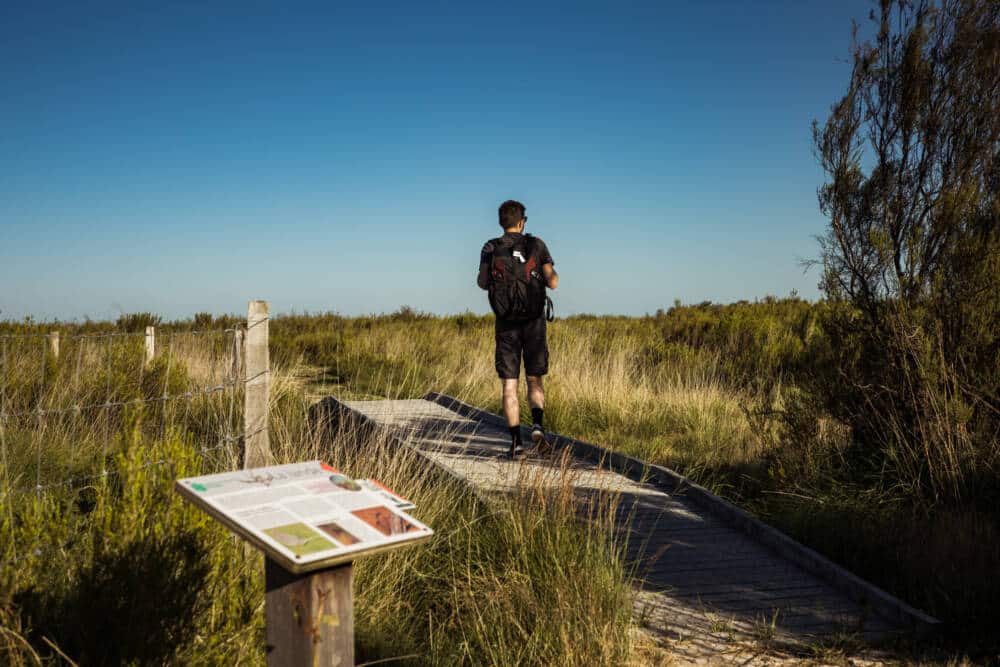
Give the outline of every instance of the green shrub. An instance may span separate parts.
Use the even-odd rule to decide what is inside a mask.
[[[159,316],[149,312],[139,312],[123,314],[117,319],[116,328],[121,331],[131,333],[144,332],[147,327],[151,326],[155,327],[159,326],[162,320]]]
[[[4,497],[0,502],[0,630],[0,655],[6,664],[32,664],[35,656],[68,655],[81,664],[146,664],[153,663],[218,664],[258,657],[262,622],[259,604],[262,593],[259,558],[247,554],[225,529],[183,501],[172,490],[172,479],[202,473],[202,462],[192,443],[177,434],[157,443],[138,438],[114,458],[111,474],[82,490],[48,493],[39,498]],[[149,460],[165,462],[150,467]]]
[[[815,152],[828,180],[818,190],[821,210],[831,221],[821,241],[822,287],[831,306],[823,323],[831,342],[831,365],[840,376],[837,385],[820,387],[830,410],[852,426],[858,447],[864,448],[873,463],[925,504],[978,502],[992,508],[1000,497],[1000,327],[1000,162],[997,157],[1000,116],[996,111],[996,91],[1000,81],[1000,15],[995,0],[943,0],[938,3],[883,3],[870,19],[878,28],[872,41],[854,41],[852,67],[844,95],[832,107],[825,124],[814,124]]]

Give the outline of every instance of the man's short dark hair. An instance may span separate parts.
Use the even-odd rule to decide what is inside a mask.
[[[507,200],[502,203],[499,208],[499,224],[505,229],[509,229],[517,226],[520,221],[525,218],[525,206],[521,203],[515,200]]]

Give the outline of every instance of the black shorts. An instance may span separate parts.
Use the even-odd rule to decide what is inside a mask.
[[[496,347],[495,356],[495,366],[500,379],[515,379],[519,377],[522,355],[527,376],[544,376],[548,370],[548,351],[546,337],[546,320],[543,316],[533,320],[512,322],[496,319],[495,334]]]

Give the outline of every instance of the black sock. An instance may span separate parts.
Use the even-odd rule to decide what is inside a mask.
[[[537,424],[544,429],[543,418],[543,408],[531,408],[533,423]]]
[[[522,443],[520,426],[519,425],[515,426],[510,426],[509,430],[511,437],[513,446],[520,446]]]

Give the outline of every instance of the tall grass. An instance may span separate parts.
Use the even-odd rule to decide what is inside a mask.
[[[175,478],[238,467],[237,446],[210,447],[239,423],[232,391],[200,395],[175,403],[153,400],[167,392],[175,396],[215,382],[228,371],[224,344],[181,334],[150,367],[143,365],[141,339],[117,338],[98,352],[66,347],[59,363],[51,364],[32,354],[13,354],[5,368],[5,409],[117,403],[133,399],[152,400],[98,410],[94,419],[75,411],[4,421],[5,460],[0,471],[0,664],[20,665],[66,660],[82,664],[263,664],[263,560],[201,512],[180,501],[171,488]],[[565,484],[555,486],[525,483],[504,496],[482,496],[377,434],[340,431],[332,439],[311,428],[303,385],[279,363],[274,371],[270,422],[275,463],[321,458],[354,475],[379,478],[418,504],[417,515],[438,532],[430,543],[359,561],[355,567],[355,623],[359,660],[391,660],[397,664],[546,665],[622,664],[630,659],[634,632],[632,588],[611,523],[615,499],[604,497],[596,507],[578,507]],[[36,478],[47,488],[36,493]]]
[[[222,334],[192,338],[179,333],[161,338],[161,351],[150,364],[145,363],[142,335],[64,337],[58,359],[50,355],[45,341],[36,337],[0,339],[3,354],[0,363],[0,399],[5,418],[0,426],[0,484],[9,489],[55,485],[105,472],[127,429],[137,428],[147,437],[164,435],[170,426],[194,435],[203,448],[217,446],[221,438],[234,436],[241,429],[235,407],[242,401],[237,369],[232,369],[228,354],[232,338]]]
[[[677,468],[868,579],[944,620],[950,644],[986,655],[997,650],[994,601],[1000,594],[1000,513],[979,494],[946,503],[936,500],[906,474],[906,460],[916,476],[924,472],[918,449],[899,450],[899,465],[886,464],[885,451],[863,441],[825,404],[817,387],[847,391],[829,371],[832,343],[823,328],[825,304],[773,299],[757,303],[677,307],[646,318],[572,317],[550,325],[551,372],[547,379],[546,427]],[[500,388],[493,369],[492,318],[466,314],[441,319],[405,310],[385,316],[346,318],[333,314],[272,317],[272,358],[281,370],[275,377],[271,415],[272,441],[278,461],[333,457],[353,473],[380,476],[420,504],[420,516],[440,531],[433,545],[358,564],[358,585],[381,595],[358,594],[358,635],[363,656],[419,655],[412,662],[612,662],[632,651],[622,619],[629,605],[619,593],[627,576],[614,556],[619,547],[600,524],[578,524],[576,516],[530,492],[496,505],[449,481],[425,479],[381,444],[364,447],[359,458],[347,458],[348,433],[329,448],[310,431],[305,416],[308,397],[333,392],[345,397],[410,398],[439,390],[498,412]],[[227,423],[222,404],[209,401],[186,412],[141,414],[138,418],[145,460],[157,460],[166,423],[186,446],[197,448]],[[83,445],[58,428],[39,432],[29,418],[23,425],[21,450],[37,454],[38,443],[52,439],[50,466],[79,460],[81,470],[102,470],[100,454],[106,446],[104,423],[77,424]],[[176,381],[161,368],[155,384],[168,380],[181,387],[209,380],[214,360],[193,336],[186,352],[178,337]],[[546,549],[560,549],[578,573],[581,599],[563,599],[539,582],[555,571],[543,568]],[[54,653],[28,625],[31,619],[9,596],[0,599],[9,646]],[[995,485],[997,461],[977,456],[952,469],[971,490]],[[57,325],[0,322],[0,333],[110,331],[114,325],[99,322]],[[67,493],[62,510],[86,527],[97,490]],[[36,469],[27,454],[6,467],[2,478],[31,488]],[[126,450],[128,414],[112,420],[111,454]],[[599,627],[614,642],[581,648],[559,638],[587,637]],[[556,609],[571,619],[573,630],[560,636],[548,620]],[[258,594],[259,563],[245,574],[247,600]],[[552,511],[542,532],[527,531],[533,514]],[[163,331],[190,331],[195,321],[161,323]],[[9,509],[23,506],[5,499],[4,511],[21,530],[27,524]],[[201,317],[200,325],[231,327],[235,319]],[[238,635],[254,657],[259,636]],[[52,540],[65,550],[70,531],[58,529]],[[592,627],[573,615],[569,604],[593,616]],[[20,591],[33,584],[26,578],[3,590]],[[493,653],[497,643],[513,646],[510,653]],[[260,622],[257,608],[241,628]],[[973,451],[994,451],[981,439]],[[610,610],[598,614],[594,600]]]
[[[549,407],[545,413],[551,429],[609,444],[651,461],[679,466],[713,464],[742,464],[759,458],[765,443],[746,414],[749,409],[771,405],[769,395],[750,387],[741,388],[725,383],[720,374],[721,354],[678,349],[664,352],[652,321],[583,318],[558,321],[550,325],[550,348],[553,367],[546,385]],[[344,390],[358,397],[415,398],[432,391],[441,391],[493,410],[501,409],[499,388],[493,364],[492,319],[467,315],[446,319],[385,317],[347,320],[330,316],[311,319],[303,316],[275,320],[275,353],[288,364],[307,363],[318,367],[318,391]]]
[[[385,558],[360,561],[357,566],[357,613],[362,622],[359,637],[360,651],[365,660],[394,655],[413,655],[413,664],[472,665],[621,664],[629,658],[633,595],[623,561],[623,545],[616,541],[613,524],[614,499],[601,499],[599,508],[580,506],[568,482],[554,487],[528,481],[507,494],[485,496],[377,438],[365,445],[378,455],[365,458],[363,467],[347,456],[340,463],[358,475],[375,475],[406,491],[418,505],[421,518],[437,528],[437,535],[425,550],[400,550]]]
[[[945,635],[980,652],[997,647],[992,600],[1000,595],[1000,514],[987,495],[975,494],[958,502],[941,502],[925,494],[920,478],[931,462],[944,482],[957,476],[969,488],[990,488],[1000,473],[996,457],[973,455],[953,461],[948,452],[998,452],[995,442],[922,453],[914,441],[899,439],[896,452],[862,440],[823,403],[824,392],[845,391],[829,362],[832,345],[822,328],[828,305],[791,299],[729,305],[679,306],[646,318],[576,317],[555,321],[549,328],[551,362],[546,384],[546,427],[679,469],[838,562],[945,621]],[[418,397],[431,390],[445,392],[495,411],[502,407],[493,365],[492,318],[467,314],[443,319],[400,312],[393,315],[347,319],[332,315],[298,316],[274,320],[275,355],[310,367],[318,379],[315,391],[337,391],[360,397]],[[933,394],[927,394],[929,412],[943,417],[919,422],[943,437],[962,433],[953,426],[961,421]],[[870,416],[891,421],[892,411]]]

